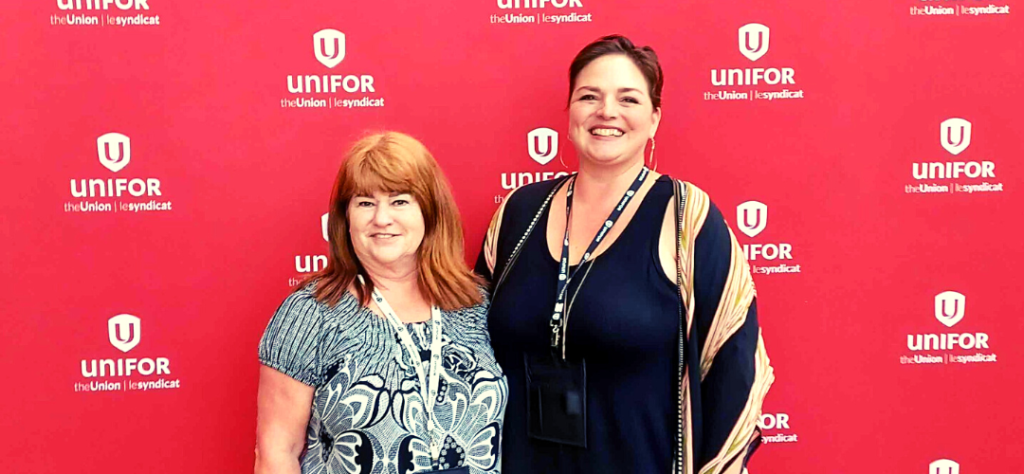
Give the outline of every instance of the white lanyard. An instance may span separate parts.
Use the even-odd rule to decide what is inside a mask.
[[[377,288],[373,288],[373,295],[374,301],[397,332],[406,351],[415,369],[420,382],[421,394],[425,408],[428,430],[433,434],[434,424],[432,420],[433,410],[437,395],[441,369],[442,325],[442,314],[436,305],[431,306],[431,333],[429,373],[425,373],[419,350],[413,341],[404,323],[402,322]]]

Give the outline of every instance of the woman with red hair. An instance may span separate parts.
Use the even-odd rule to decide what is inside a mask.
[[[327,267],[307,280],[285,300],[271,320],[259,345],[260,372],[255,473],[260,474],[373,473],[400,472],[498,473],[507,387],[505,378],[494,357],[486,324],[487,300],[464,260],[460,218],[449,187],[435,160],[419,141],[395,131],[365,137],[352,147],[341,166],[332,195],[328,221],[330,253]]]

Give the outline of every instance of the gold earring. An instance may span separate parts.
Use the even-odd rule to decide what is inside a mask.
[[[656,146],[654,137],[650,137],[651,143],[651,149],[648,162],[653,164],[652,168],[651,166],[652,171],[656,171],[657,169],[657,163],[655,160],[654,156],[655,146]]]
[[[564,158],[562,152],[561,154],[562,146],[562,142],[560,139],[559,143],[559,147],[558,154],[559,160],[564,169],[568,169],[568,167],[564,161]]]

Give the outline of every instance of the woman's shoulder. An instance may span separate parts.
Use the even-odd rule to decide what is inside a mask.
[[[699,258],[711,257],[729,259],[734,241],[734,235],[726,218],[703,189],[689,181],[677,180],[672,185],[681,184],[681,189],[684,194],[684,207],[678,223],[683,225],[684,233],[677,236],[683,239],[684,253],[691,254]],[[677,214],[676,202],[673,198],[668,204],[662,225],[661,248],[662,255],[675,255],[676,222]],[[662,260],[668,274],[674,274],[675,270],[674,263]]]
[[[681,181],[686,194],[686,209],[692,223],[699,224],[699,228],[708,232],[712,231],[729,234],[729,228],[725,217],[715,203],[708,193],[698,186],[688,181]]]
[[[314,280],[308,282],[301,286],[295,287],[291,293],[284,300],[302,301],[312,303],[318,303],[316,296],[316,291],[318,284],[318,280]]]
[[[322,312],[325,305],[318,301],[315,294],[316,288],[316,282],[311,282],[303,286],[296,288],[284,298],[277,312],[277,313],[306,312],[313,311]]]
[[[663,175],[661,179],[668,178],[674,187],[677,183],[682,185],[681,189],[685,196],[684,221],[690,224],[696,224],[696,227],[703,227],[704,224],[717,224],[722,220],[723,216],[707,192],[697,185],[692,182],[680,179],[673,178],[668,175]],[[668,211],[672,212],[671,203]]]
[[[303,314],[308,316],[327,317],[334,315],[347,315],[357,312],[359,308],[358,300],[349,292],[344,292],[337,303],[331,304],[317,294],[317,281],[312,281],[300,287],[295,288],[293,292],[285,297],[277,312],[278,315],[285,315],[296,316]]]
[[[688,180],[675,178],[667,174],[663,174],[658,180],[667,180],[674,185],[677,184],[682,184],[683,189],[686,194],[688,199],[692,195],[702,199],[708,199],[708,193],[696,184]]]
[[[316,385],[320,379],[314,356],[323,324],[324,307],[315,297],[314,286],[308,285],[294,291],[286,296],[271,318],[260,340],[258,352],[260,362],[308,385]]]
[[[490,296],[486,287],[478,284],[476,288],[480,296],[480,299],[478,303],[457,309],[456,311],[461,311],[475,313],[485,313],[490,308]]]
[[[467,322],[475,322],[482,321],[486,318],[490,305],[490,297],[486,288],[478,285],[477,289],[481,296],[481,299],[479,303],[444,312],[447,317],[452,318],[458,321]]]
[[[552,195],[552,191],[565,182],[566,176],[534,183],[519,187],[509,192],[493,215],[483,242],[483,248],[477,262],[477,271],[486,278],[490,279],[498,263],[499,255],[505,255],[511,251],[511,244],[510,235],[522,235],[547,198]]]

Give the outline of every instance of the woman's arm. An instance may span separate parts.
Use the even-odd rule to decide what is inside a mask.
[[[305,445],[306,431],[310,416],[314,388],[271,368],[261,364],[258,394],[258,407],[255,474],[300,474],[299,458]]]
[[[489,288],[494,282],[494,277],[493,272],[495,268],[498,249],[498,239],[506,205],[509,201],[516,190],[514,189],[507,194],[498,209],[494,212],[483,241],[474,270],[479,275],[484,278]]]
[[[760,443],[760,432],[756,425],[765,395],[774,378],[764,347],[757,316],[756,296],[748,264],[742,249],[719,211],[702,191],[691,185],[687,185],[688,198],[683,218],[683,267],[684,293],[689,301],[690,346],[687,351],[688,359],[699,361],[699,381],[688,380],[683,400],[697,411],[690,414],[691,429],[693,473],[705,474],[738,474],[743,471],[747,460]],[[676,280],[675,212],[671,204],[663,221],[660,251],[663,268],[671,280]]]

